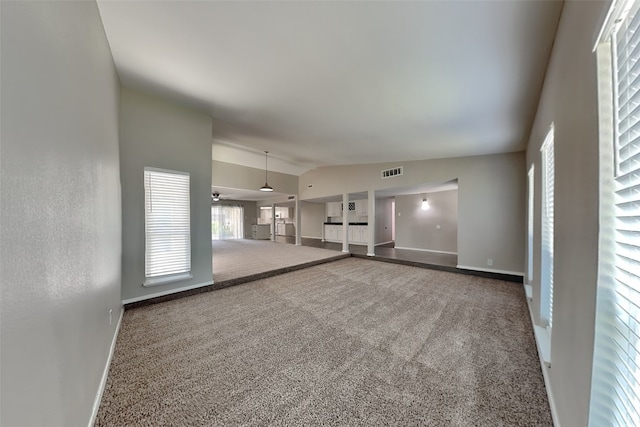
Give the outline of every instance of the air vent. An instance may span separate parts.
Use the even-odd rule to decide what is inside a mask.
[[[289,197],[288,195],[288,200],[292,200],[295,199],[295,195],[290,195]]]
[[[381,179],[384,179],[397,176],[403,175],[403,167],[402,166],[383,170],[381,172]]]

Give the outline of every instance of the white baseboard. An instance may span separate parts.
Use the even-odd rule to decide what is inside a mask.
[[[211,282],[207,282],[183,287],[175,289],[168,290],[146,295],[132,298],[128,299],[122,301],[123,305],[141,301],[167,295],[184,291],[198,288],[211,285],[215,282],[212,281]]]
[[[522,276],[524,277],[524,272],[520,272],[504,270],[494,269],[485,268],[470,266],[457,265],[456,268],[461,269],[478,271],[494,273],[513,275]]]
[[[386,244],[392,243],[395,241],[386,241],[388,242],[384,242],[376,243],[375,246],[385,245]]]
[[[540,333],[539,329],[546,329],[536,325],[532,309],[532,300],[527,298],[527,304],[531,320],[534,330],[534,335],[536,343],[536,347],[540,364],[546,391],[547,394],[551,412],[553,424],[556,427],[560,427],[558,415],[550,384],[550,380],[548,371],[550,368],[550,362],[544,361],[545,357],[550,358],[550,349],[547,343],[547,349],[542,348],[545,344],[540,342]],[[545,351],[549,356],[542,355]]]
[[[532,300],[533,296],[532,285],[528,284],[524,284],[525,293],[528,300]]]
[[[457,252],[453,252],[436,250],[417,248],[403,247],[397,246],[396,245],[395,249],[400,249],[418,251],[428,252],[439,253],[457,255],[459,254]]]
[[[116,344],[123,317],[124,311],[124,307],[121,307],[120,315],[116,326],[110,347],[109,353],[99,386],[96,397],[94,403],[91,417],[89,421],[88,427],[93,427],[95,423],[106,384],[108,377],[110,367]]]
[[[303,236],[305,235],[301,236],[303,238],[316,239],[320,240],[323,238],[320,236]]]

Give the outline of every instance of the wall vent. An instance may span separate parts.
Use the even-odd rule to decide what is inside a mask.
[[[397,176],[403,175],[403,168],[401,165],[400,167],[396,167],[384,170],[381,171],[381,179],[384,179]]]
[[[288,200],[292,200],[295,199],[295,195],[290,195],[289,197],[288,195]]]

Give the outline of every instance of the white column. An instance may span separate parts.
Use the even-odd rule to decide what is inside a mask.
[[[343,208],[343,231],[343,244],[342,253],[349,253],[348,232],[348,225],[349,205],[348,207],[349,201],[349,196],[346,192],[343,195],[343,200],[342,204]]]
[[[368,229],[367,252],[367,256],[375,256],[375,204],[375,190],[368,190],[368,207],[367,211],[368,217]]]
[[[276,233],[276,213],[275,204],[272,204],[271,206],[272,210],[272,214],[271,233],[271,240],[274,241],[275,241]]]
[[[296,195],[295,206],[296,228],[295,246],[296,245],[301,247],[301,203],[299,199],[299,195]]]

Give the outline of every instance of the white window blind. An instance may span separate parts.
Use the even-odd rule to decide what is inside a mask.
[[[527,247],[528,247],[527,254],[527,273],[528,283],[531,284],[533,280],[533,253],[534,215],[534,165],[532,165],[528,173],[528,190],[527,225],[528,233],[527,240],[528,238]]]
[[[145,205],[145,267],[146,285],[154,282],[148,278],[158,278],[189,273],[191,268],[190,215],[190,177],[188,173],[163,170],[151,168],[144,168]]]
[[[613,156],[607,155],[607,149],[611,149],[610,142],[603,141],[601,161],[609,166],[601,167],[601,211],[599,279],[597,296],[596,329],[590,412],[590,426],[640,426],[640,65],[640,16],[637,12],[638,4],[631,2],[613,2],[608,24],[612,35],[603,42],[611,46],[612,68],[609,79],[613,79],[613,125],[614,129]]]
[[[550,331],[552,326],[554,272],[553,268],[554,258],[554,158],[554,127],[552,125],[541,148],[542,156],[542,217],[541,256],[541,317]]]

